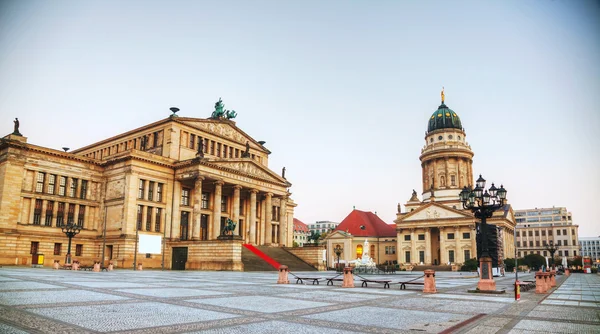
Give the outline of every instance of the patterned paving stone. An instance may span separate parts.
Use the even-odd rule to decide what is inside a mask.
[[[360,294],[362,295],[332,291],[326,291],[320,290],[318,291],[310,291],[306,292],[290,293],[278,295],[278,297],[282,298],[297,299],[307,299],[321,301],[342,303],[343,302],[355,302],[368,300],[386,297],[381,295],[368,295]]]
[[[562,307],[551,305],[540,305],[533,309],[527,316],[530,317],[544,318],[556,320],[568,320],[575,321],[596,322],[600,324],[600,313],[598,310],[576,307]]]
[[[70,290],[31,291],[15,292],[2,292],[0,300],[0,304],[7,305],[22,305],[45,304],[73,302],[109,301],[124,300],[128,298],[88,291],[70,289]]]
[[[159,326],[165,326],[177,324],[212,320],[216,320],[237,317],[237,315],[230,314],[161,303],[148,303],[86,306],[31,309],[29,311],[40,315],[58,320],[92,330],[104,332],[136,329]]]
[[[318,307],[332,305],[328,303],[296,300],[275,297],[255,296],[245,296],[241,297],[218,298],[210,299],[205,299],[187,300],[196,303],[206,304],[225,307],[244,310],[253,310],[259,312],[271,313]]]
[[[126,282],[107,282],[103,281],[95,282],[91,282],[65,282],[64,283],[83,286],[93,288],[146,288],[151,287],[151,285],[145,284]]]
[[[266,322],[262,322],[216,329],[194,332],[190,332],[187,334],[197,334],[204,333],[208,334],[231,333],[257,334],[262,333],[291,333],[314,334],[321,334],[325,333],[332,334],[346,334],[357,333],[354,331],[349,331],[330,328],[326,328],[320,327],[281,321],[268,321]]]
[[[454,294],[441,294],[432,294],[424,296],[431,298],[457,299],[471,300],[482,301],[496,302],[507,303],[512,303],[515,301],[511,296],[510,298],[504,297],[492,297],[479,294],[462,294],[458,295]]]
[[[135,294],[146,296],[166,298],[179,297],[211,296],[212,295],[226,295],[230,293],[215,291],[194,289],[176,288],[156,288],[154,289],[119,289],[115,291],[117,291]]]
[[[520,320],[509,333],[600,333],[600,326],[584,324],[574,323],[548,322],[533,320]]]
[[[27,332],[5,324],[0,323],[0,333],[7,334],[27,334]]]
[[[65,287],[61,286],[52,285],[43,283],[31,282],[7,281],[3,281],[0,285],[0,291],[15,290],[21,290],[25,289],[29,290],[46,289],[65,289]]]
[[[426,331],[426,332],[437,333],[469,318],[470,316],[446,313],[395,309],[368,306],[366,307],[358,307],[350,309],[327,312],[312,315],[304,316],[304,318],[324,320],[335,322],[345,322],[360,325],[373,326],[396,329]]]

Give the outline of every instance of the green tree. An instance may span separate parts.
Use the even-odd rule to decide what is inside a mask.
[[[311,242],[316,244],[320,237],[320,233],[313,230],[312,231],[311,229],[310,234],[307,239],[307,240],[310,244]]]
[[[536,254],[527,254],[523,259],[523,264],[528,266],[530,269],[534,270],[538,270],[544,265],[546,265],[546,261],[544,257],[540,255]]]
[[[479,263],[476,258],[474,258],[466,260],[461,268],[461,271],[476,271],[478,267]]]
[[[293,241],[293,247],[299,247],[299,244],[295,241]]]
[[[506,271],[508,272],[512,272],[514,270],[515,264],[515,259],[511,258],[506,258],[508,259],[504,259],[504,263],[506,267]]]

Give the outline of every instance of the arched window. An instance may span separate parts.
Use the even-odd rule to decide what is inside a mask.
[[[363,247],[360,243],[358,246],[357,244],[356,251],[356,256],[357,254],[356,258],[362,258],[363,251]]]
[[[370,256],[373,260],[374,262],[375,260],[375,245],[371,245],[370,248]]]

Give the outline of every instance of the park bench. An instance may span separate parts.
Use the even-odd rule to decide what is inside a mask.
[[[297,279],[296,284],[304,284],[304,280],[309,281],[313,280],[312,281],[312,284],[315,285],[315,284],[319,285],[319,281],[323,279],[324,278],[318,277],[301,277],[295,276]]]
[[[523,291],[527,291],[536,287],[536,285],[535,281],[522,281],[517,284],[520,286],[520,290]]]
[[[391,280],[378,280],[364,279],[365,278],[361,279],[362,283],[361,287],[368,287],[368,284],[366,283],[377,283],[382,284],[384,285],[384,289],[389,288],[389,282],[390,284]]]
[[[343,282],[343,278],[337,278],[333,277],[335,278],[326,278],[327,282],[327,285],[332,285],[333,287],[333,282],[336,281]]]
[[[424,282],[398,282],[399,285],[400,283],[400,290],[405,290],[407,284],[410,285],[423,285],[424,287]]]

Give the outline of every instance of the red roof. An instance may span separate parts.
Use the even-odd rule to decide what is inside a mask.
[[[295,218],[293,220],[294,228],[294,232],[302,232],[309,233],[309,229],[307,225],[299,220]]]
[[[354,236],[369,237],[394,237],[397,235],[395,227],[391,224],[387,224],[376,215],[371,212],[366,212],[358,210],[354,210],[334,229],[344,232],[348,232]]]

